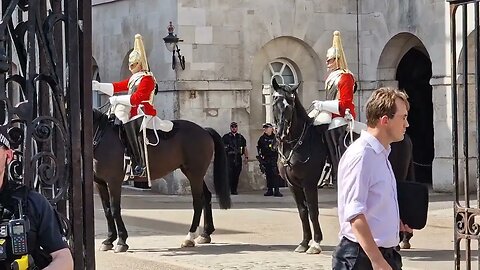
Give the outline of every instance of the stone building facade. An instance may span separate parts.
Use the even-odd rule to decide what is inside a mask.
[[[272,120],[269,110],[270,84],[273,77],[277,77],[284,83],[293,84],[301,82],[299,93],[306,107],[315,99],[324,99],[324,81],[326,77],[325,53],[332,43],[333,31],[340,30],[349,68],[357,77],[359,89],[354,96],[358,111],[357,120],[365,122],[364,105],[371,92],[380,86],[393,86],[402,88],[409,94],[411,104],[409,133],[414,143],[414,158],[418,180],[432,184],[436,191],[453,191],[452,168],[450,82],[449,7],[445,0],[281,0],[234,0],[93,0],[93,52],[95,77],[104,82],[120,80],[128,76],[128,54],[133,46],[133,37],[137,32],[143,35],[150,66],[161,88],[154,101],[161,117],[169,119],[189,119],[201,125],[213,127],[222,134],[228,132],[230,121],[239,122],[239,130],[246,138],[250,153],[256,153],[255,143],[262,132],[262,123]],[[167,35],[167,26],[171,20],[176,28],[175,33],[184,41],[178,45],[186,60],[185,71],[178,66],[174,71],[171,67],[172,55],[166,48],[162,38]],[[240,190],[262,188],[265,184],[264,178],[260,175],[257,162],[251,159],[242,172]],[[179,173],[174,173],[175,185],[168,184],[166,190],[170,193],[180,193],[188,189]],[[471,136],[471,148],[475,150],[475,136]]]

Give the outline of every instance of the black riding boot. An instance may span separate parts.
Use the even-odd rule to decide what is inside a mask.
[[[145,163],[145,158],[144,147],[143,136],[140,131],[140,129],[143,119],[142,117],[133,120],[128,122],[123,125],[125,132],[127,141],[130,149],[131,157],[132,176],[144,176],[146,166]]]
[[[332,166],[331,171],[332,178],[334,183],[336,183],[337,179],[338,165],[341,157],[345,151],[346,147],[343,141],[345,137],[346,131],[346,125],[331,129],[325,132],[325,136],[328,150],[328,154],[329,160]]]

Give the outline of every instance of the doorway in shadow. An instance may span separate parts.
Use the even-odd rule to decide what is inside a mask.
[[[432,76],[432,64],[430,58],[418,49],[412,48],[402,58],[397,68],[396,79],[398,82],[399,88],[405,90],[409,97],[410,109],[408,119],[410,125],[407,129],[407,133],[411,138],[413,145],[413,157],[416,181],[425,183],[432,184],[432,164],[434,157],[434,138],[433,115],[432,88],[430,84],[430,80]]]

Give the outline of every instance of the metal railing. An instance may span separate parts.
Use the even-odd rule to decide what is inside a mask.
[[[479,156],[480,136],[476,135],[476,145],[475,154],[469,153],[469,131],[473,128],[478,132],[480,125],[480,118],[479,71],[480,67],[479,40],[479,1],[465,1],[453,0],[449,1],[450,7],[450,22],[451,70],[452,140],[452,148],[454,165],[453,170],[455,189],[454,216],[454,256],[455,269],[460,269],[464,266],[468,270],[472,269],[472,261],[473,253],[471,240],[476,240],[478,246],[480,227],[478,220],[480,216],[480,194],[479,183],[480,167]],[[468,59],[472,57],[469,53],[469,29],[474,29],[472,33],[474,42],[474,59]],[[469,104],[472,104],[472,91],[468,89],[474,89],[474,99],[476,120],[469,117]],[[471,179],[469,160],[472,160],[472,155],[476,161],[475,179]],[[472,184],[476,184],[476,207],[471,207]],[[461,39],[461,49],[459,59],[457,59],[457,39]],[[462,137],[463,145],[462,154],[459,153],[459,132]],[[457,13],[460,9],[461,25],[457,28]],[[473,70],[469,68],[469,60],[475,60]],[[473,9],[473,23],[469,18],[469,12]],[[469,122],[475,120],[475,127],[469,127]],[[469,81],[470,72],[474,77],[474,82]],[[463,123],[462,129],[459,130],[459,121]],[[466,252],[462,258],[462,247]],[[460,173],[463,173],[463,182],[460,178]],[[459,107],[464,109],[459,114]],[[478,247],[475,256],[479,255]],[[464,96],[460,101],[459,96]],[[480,260],[478,265],[480,269]]]
[[[0,119],[1,127],[12,131],[15,136],[15,168],[9,171],[9,177],[41,192],[69,221],[71,228],[70,246],[73,252],[75,269],[95,269],[93,206],[92,133],[91,58],[91,0],[1,0],[2,9],[0,25],[0,103],[7,113],[6,119]]]

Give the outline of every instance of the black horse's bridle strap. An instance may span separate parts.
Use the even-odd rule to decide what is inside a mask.
[[[108,118],[106,118],[100,117],[100,121],[99,124],[98,124],[93,137],[93,149],[95,149],[98,145],[102,138],[105,132],[105,129],[108,124]]]
[[[278,152],[281,157],[283,165],[286,166],[291,166],[290,160],[292,157],[294,152],[302,145],[306,135],[308,128],[312,125],[306,122],[305,121],[302,131],[301,135],[296,139],[287,142],[283,142],[279,140],[279,144],[282,146],[282,150]],[[283,146],[285,143],[288,144],[295,142],[296,141],[295,145],[292,148],[289,153],[287,158],[283,153]],[[309,157],[308,159],[304,162],[308,161]]]

